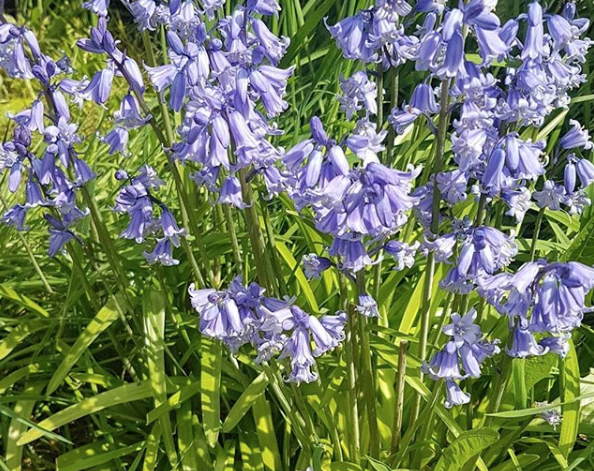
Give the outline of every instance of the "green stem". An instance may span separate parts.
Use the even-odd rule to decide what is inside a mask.
[[[394,109],[398,103],[399,72],[398,68],[391,68],[390,85],[390,110]],[[389,126],[388,130],[387,143],[386,159],[384,160],[389,164],[392,160],[392,155],[395,144],[396,134],[395,128],[393,126]]]
[[[238,272],[243,272],[243,263],[240,248],[238,242],[234,219],[231,209],[229,205],[223,205],[223,210],[227,228],[230,236],[232,251],[234,259]]]
[[[348,387],[349,409],[348,407],[350,429],[349,432],[351,439],[349,454],[349,460],[355,463],[360,463],[360,433],[359,414],[357,396],[357,378],[355,362],[356,350],[356,331],[355,318],[356,314],[353,304],[348,308],[348,315],[346,345],[346,357],[348,380]]]
[[[406,366],[408,342],[405,340],[401,340],[400,343],[397,374],[395,387],[396,391],[396,401],[392,431],[392,438],[390,452],[391,455],[395,455],[398,450],[401,438],[401,434],[404,408],[404,396],[405,386]]]
[[[427,344],[430,325],[430,318],[431,296],[434,279],[436,263],[434,253],[430,252],[427,259],[427,264],[423,289],[423,300],[421,308],[421,312],[422,316],[421,320],[419,346],[419,358],[421,362],[425,361],[427,353]],[[444,163],[444,155],[446,135],[448,120],[449,94],[449,80],[443,80],[441,86],[439,123],[431,174],[435,180],[437,174],[442,170]],[[439,230],[439,223],[441,195],[437,186],[434,180],[430,230],[432,234],[436,235]],[[421,398],[418,394],[411,410],[411,423],[417,420],[420,408]],[[421,369],[418,377],[423,380],[424,375]]]
[[[337,426],[330,408],[331,407],[321,408],[321,410],[328,424],[330,431],[331,441],[332,441],[335,458],[336,461],[341,462],[343,461],[342,442],[339,435]],[[321,381],[318,376],[318,380],[314,383],[316,387],[316,393],[319,398],[322,398],[324,394],[323,393]]]
[[[544,217],[545,209],[541,208],[538,214],[531,243],[530,258],[531,261],[534,261],[536,254],[537,250],[536,249],[536,245],[538,240]]]
[[[283,276],[276,246],[276,240],[272,223],[266,202],[261,205],[262,212],[269,248],[268,254],[269,253],[275,280],[278,285],[279,294],[283,296],[288,294],[288,290]]]
[[[498,413],[505,392],[511,369],[512,363],[512,357],[505,355],[501,365],[501,371],[496,376],[494,383],[493,383],[488,405],[486,411],[487,414]],[[494,417],[487,415],[485,422],[485,426],[490,426],[494,419]]]
[[[36,260],[34,254],[27,241],[20,231],[16,231],[17,235],[19,239],[23,245],[33,266],[46,290],[50,295],[54,293],[45,276],[39,265]],[[3,197],[0,194],[0,201],[2,204],[5,211],[7,210],[7,204]]]
[[[311,453],[311,446],[306,431],[306,425],[304,420],[295,410],[291,405],[281,386],[283,383],[280,373],[276,364],[273,362],[270,364],[263,364],[263,367],[273,391],[292,427],[298,440],[303,448]]]
[[[384,92],[383,87],[384,77],[384,73],[381,61],[376,65],[376,70],[377,78],[376,76],[377,98],[377,121],[376,125],[378,133],[382,129],[384,120],[383,115]]]
[[[367,327],[367,318],[360,316],[357,321],[359,330],[361,361],[361,378],[363,394],[368,415],[368,422],[370,446],[370,456],[375,459],[379,459],[380,450],[378,421],[377,417],[375,391],[375,386],[371,356],[369,337],[369,330]],[[356,275],[357,293],[360,295],[366,294],[365,279],[364,270],[359,270]]]
[[[264,287],[270,292],[274,292],[272,285],[269,279],[269,275],[266,260],[267,259],[264,241],[259,219],[253,196],[252,189],[247,179],[247,169],[240,169],[239,176],[242,190],[243,200],[247,206],[245,212],[249,236],[251,244],[259,282]]]

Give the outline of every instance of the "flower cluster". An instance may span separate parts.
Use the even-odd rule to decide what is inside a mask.
[[[470,396],[462,390],[457,382],[467,378],[478,378],[481,374],[481,365],[486,359],[498,354],[500,350],[496,342],[490,342],[485,340],[479,326],[474,323],[478,314],[472,309],[462,317],[457,312],[451,315],[452,323],[443,327],[443,332],[450,337],[450,341],[445,345],[443,349],[436,353],[429,362],[423,365],[423,371],[436,380],[441,379],[445,380],[447,397],[445,404],[448,408],[470,402]]]
[[[174,216],[165,204],[158,199],[153,194],[165,183],[158,178],[154,169],[145,164],[139,171],[137,176],[129,177],[127,173],[123,171],[116,172],[116,180],[128,180],[129,184],[122,188],[116,200],[115,211],[129,214],[130,222],[127,228],[121,233],[120,237],[134,240],[138,243],[142,243],[148,235],[158,235],[156,244],[152,253],[144,252],[145,257],[149,263],[159,263],[165,266],[176,265],[180,262],[172,257],[173,247],[180,247],[180,237],[186,237],[185,230],[178,227]],[[155,218],[154,207],[159,207],[161,217]]]
[[[481,282],[479,293],[503,315],[508,316],[513,330],[513,344],[508,350],[509,355],[522,358],[552,352],[564,357],[568,348],[567,342],[570,337],[569,333],[581,324],[584,313],[592,309],[586,305],[586,296],[594,287],[594,269],[577,262],[562,263],[558,262],[549,263],[544,260],[523,264],[514,274],[502,273]],[[545,335],[539,342],[535,340],[534,334]]]
[[[312,205],[318,228],[335,236],[330,255],[342,255],[350,250],[345,267],[355,271],[375,262],[370,255],[383,250],[395,257],[398,270],[412,266],[418,251],[452,267],[440,282],[441,288],[465,296],[475,289],[502,313],[510,316],[512,332],[508,353],[514,357],[567,352],[568,333],[580,324],[585,307],[584,295],[591,289],[592,269],[572,262],[564,264],[541,261],[521,267],[515,274],[502,272],[512,264],[518,250],[513,231],[505,232],[500,221],[489,220],[488,214],[499,208],[519,224],[532,208],[580,214],[591,202],[585,190],[594,180],[594,166],[584,154],[594,147],[589,135],[577,121],[571,120],[569,130],[556,142],[546,143],[547,133],[539,130],[553,111],[569,106],[569,92],[586,80],[581,68],[592,41],[583,37],[589,26],[589,20],[576,18],[576,4],[568,1],[560,14],[546,13],[539,1],[530,2],[528,12],[502,24],[495,12],[496,1],[472,0],[450,9],[441,1],[417,1],[414,10],[421,24],[414,24],[412,8],[401,0],[377,0],[374,5],[328,28],[345,58],[380,65],[375,72],[357,71],[349,78],[341,77],[341,95],[337,98],[348,120],[359,117],[353,136],[344,140],[347,146],[364,164],[347,174],[346,169],[318,182],[319,189],[311,184],[296,187],[294,199],[299,206]],[[376,204],[386,200],[367,174],[375,175],[379,165],[377,155],[384,152],[385,129],[366,124],[377,111],[377,87],[372,77],[390,68],[400,67],[410,61],[420,76],[411,96],[391,110],[388,121],[397,134],[408,133],[416,121],[422,118],[436,138],[452,141],[445,154],[434,157],[442,163],[424,173],[423,185],[413,189],[410,176],[404,192],[398,193],[399,209]],[[422,227],[424,240],[390,240],[411,208]],[[314,138],[308,148],[309,160],[302,168],[307,176],[315,166],[333,165],[321,151],[312,155],[312,150],[327,144]],[[461,346],[451,342],[433,360],[430,372],[447,360],[456,368]],[[464,402],[464,394],[453,380],[465,377],[450,371],[447,375],[433,374],[447,379],[449,404]],[[355,182],[361,208],[377,210],[350,213],[350,182]],[[479,206],[475,217],[456,218],[471,197]],[[360,242],[366,236],[376,243],[369,252]],[[356,181],[351,174],[358,172],[366,176]],[[398,160],[398,156],[387,155],[386,161]],[[471,46],[479,59],[466,52]],[[370,180],[373,191],[363,191]],[[384,224],[386,214],[392,224]]]
[[[374,263],[368,248],[369,244],[381,244],[385,238],[397,232],[408,221],[408,214],[416,202],[416,198],[410,195],[413,180],[418,175],[419,169],[404,171],[392,169],[380,163],[376,153],[383,149],[381,143],[386,134],[384,130],[378,135],[369,121],[359,121],[357,132],[345,138],[345,146],[361,159],[361,164],[351,168],[347,159],[344,148],[327,134],[319,118],[315,117],[311,120],[312,138],[301,142],[284,154],[283,159],[286,168],[288,190],[298,209],[308,206],[313,210],[317,229],[333,236],[334,240],[327,253],[339,259],[339,268],[351,272],[357,272]]]
[[[299,383],[316,381],[318,375],[314,368],[316,364],[316,358],[337,347],[344,338],[344,328],[346,321],[346,313],[342,312],[317,318],[305,312],[289,299],[282,300],[264,296],[264,290],[257,284],[243,285],[241,278],[237,277],[226,290],[204,289],[196,290],[193,284],[189,289],[192,305],[200,316],[200,330],[204,335],[224,342],[234,352],[244,345],[249,343],[258,351],[256,362],[270,361],[277,353],[279,360],[288,358],[292,369],[286,381]]]
[[[95,173],[77,152],[76,146],[83,141],[77,133],[78,125],[71,121],[71,111],[66,96],[73,94],[77,84],[69,76],[72,72],[68,58],[64,57],[56,61],[42,53],[33,31],[7,22],[0,24],[0,65],[9,76],[20,79],[32,79],[39,88],[39,94],[30,107],[8,117],[14,124],[12,138],[0,145],[0,172],[8,173],[8,190],[14,194],[24,187],[24,201],[9,207],[0,220],[18,230],[27,230],[26,219],[29,212],[36,209],[43,209],[50,236],[48,254],[53,256],[63,251],[65,244],[72,240],[82,241],[75,233],[76,223],[88,213],[87,208],[78,208],[77,193],[85,184],[95,178]]]
[[[152,21],[163,24],[167,30],[168,64],[152,67],[146,66],[150,81],[163,98],[169,92],[168,106],[175,112],[182,112],[182,123],[178,130],[179,139],[171,145],[173,156],[183,162],[197,167],[194,177],[195,182],[220,195],[219,202],[243,207],[237,172],[250,168],[250,179],[256,174],[262,174],[270,194],[278,194],[282,189],[282,178],[275,164],[280,156],[278,149],[271,144],[267,137],[282,133],[267,119],[276,117],[288,107],[283,97],[292,69],[282,69],[277,66],[288,46],[288,39],[275,37],[260,17],[275,14],[280,9],[275,1],[249,1],[246,6],[238,6],[230,16],[221,19],[212,27],[207,28],[207,19],[213,19],[224,2],[205,2],[204,10],[198,10],[191,1],[171,2],[167,14],[159,16],[153,2],[135,2],[132,11],[141,29],[150,28]]]

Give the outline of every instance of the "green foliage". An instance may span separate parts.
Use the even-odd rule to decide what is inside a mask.
[[[561,367],[551,355],[514,363],[512,381],[502,393],[500,412],[488,413],[493,384],[500,373],[497,363],[488,363],[484,377],[467,385],[473,390],[473,409],[446,410],[438,388],[420,381],[417,337],[424,280],[423,266],[399,273],[379,268],[378,299],[383,318],[373,329],[370,341],[382,454],[367,460],[368,449],[361,450],[362,464],[353,464],[347,444],[355,434],[350,421],[354,396],[361,425],[369,419],[360,390],[352,390],[347,379],[348,344],[319,362],[325,373],[320,382],[291,389],[263,365],[256,365],[241,352],[233,357],[218,343],[199,336],[196,316],[188,305],[187,288],[193,277],[190,261],[183,257],[179,266],[149,271],[140,246],[114,236],[114,253],[126,272],[129,286],[121,290],[95,225],[89,222],[83,231],[85,246],[78,248],[79,268],[71,257],[48,259],[46,237],[38,219],[33,218],[25,240],[5,226],[0,226],[0,470],[139,470],[304,471],[315,456],[315,471],[464,470],[525,471],[557,469],[594,470],[594,374],[590,370],[594,357],[594,333],[587,324],[574,335],[574,347]],[[293,40],[282,65],[296,64],[296,72],[288,87],[291,112],[279,118],[279,127],[287,131],[277,142],[287,148],[305,134],[309,116],[322,113],[336,132],[350,126],[339,119],[335,97],[338,76],[354,72],[354,64],[342,60],[323,24],[324,16],[332,23],[370,2],[351,0],[282,0],[283,12],[274,28]],[[328,272],[319,280],[307,280],[298,261],[304,253],[319,252],[329,241],[314,230],[312,220],[299,218],[290,202],[284,197],[265,203],[276,237],[272,248],[287,292],[314,315],[343,308],[339,292],[346,289],[335,274]],[[77,71],[90,76],[100,65],[99,59],[80,52],[71,39],[84,36],[94,20],[76,1],[17,1],[18,8],[8,12],[20,23],[25,22],[41,37],[41,47],[57,58],[64,48]],[[538,256],[594,264],[594,210],[579,219],[563,213],[546,211],[536,245]],[[230,238],[202,191],[190,195],[204,245],[199,255],[211,262],[214,285],[225,285],[238,273]],[[112,174],[121,164],[94,138],[80,148],[99,176],[88,192],[100,203],[101,215],[111,235],[120,234],[125,222],[111,211],[117,190]],[[403,409],[411,410],[416,394],[421,396],[419,420],[405,423],[399,447],[390,450],[396,401],[395,385],[401,340],[409,341]],[[431,148],[431,132],[420,125],[396,140],[395,157],[399,164],[427,162]],[[169,171],[153,134],[146,128],[131,140],[130,169],[148,162],[160,171]],[[586,86],[567,111],[551,117],[541,134],[553,142],[560,134],[566,115],[579,116],[589,123],[593,98]],[[440,346],[439,326],[448,314],[447,300],[437,288],[447,268],[438,266],[429,307],[437,322],[429,332],[429,352]],[[0,115],[18,110],[37,96],[29,84],[18,89],[2,77],[0,81]],[[113,8],[115,30],[131,56],[141,57],[139,37],[124,8]],[[255,278],[247,228],[240,211],[232,210],[247,281]],[[109,124],[98,107],[85,106],[78,117],[89,137]],[[532,210],[519,230],[518,241],[526,254],[532,242],[537,211]],[[504,332],[506,327],[492,309],[482,311],[484,331]],[[413,69],[401,74],[400,93],[407,97],[418,80]],[[559,408],[564,418],[560,430],[554,430],[539,414]],[[500,0],[500,9],[515,14],[527,1]],[[0,189],[0,209],[10,205],[17,196]],[[163,189],[175,209],[175,188]],[[592,2],[585,1],[579,8],[592,12]],[[515,222],[501,215],[503,225],[510,228]],[[550,10],[558,10],[561,2],[548,2]],[[158,114],[156,101],[148,104]],[[466,215],[470,208],[455,208]],[[532,407],[543,400],[550,405]],[[181,175],[190,189],[188,175]]]

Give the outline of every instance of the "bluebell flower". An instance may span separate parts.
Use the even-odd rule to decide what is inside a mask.
[[[574,120],[570,120],[571,129],[562,137],[559,143],[560,147],[568,150],[577,148],[592,149],[594,145],[590,139],[588,131],[583,129],[578,121]]]
[[[581,184],[581,188],[587,188],[590,184],[594,182],[594,164],[588,160],[584,159],[575,159],[575,168]]]
[[[158,263],[163,266],[173,266],[179,264],[179,260],[175,259],[172,254],[173,249],[171,240],[167,238],[157,239],[157,243],[154,248],[152,252],[148,253],[146,250],[143,254],[148,262],[152,264]]]
[[[229,176],[224,181],[219,192],[218,202],[224,204],[229,204],[238,208],[242,209],[246,207],[246,205],[243,200],[241,186],[238,178],[234,176]]]
[[[383,143],[388,131],[383,131],[377,132],[377,128],[375,124],[370,122],[366,119],[362,119],[357,122],[356,127],[353,133],[347,138],[346,143],[347,147],[357,155],[363,162],[364,166],[372,162],[380,163],[377,154],[385,150]]]
[[[538,207],[543,208],[548,208],[552,210],[561,210],[561,204],[565,203],[567,199],[565,190],[562,185],[558,185],[552,180],[546,180],[541,191],[537,191],[533,193],[533,197]]]
[[[358,297],[358,301],[359,303],[356,308],[357,312],[364,316],[368,318],[373,317],[379,318],[380,316],[377,303],[373,297],[368,294],[360,294]]]
[[[415,261],[415,256],[420,246],[420,242],[416,242],[411,245],[397,240],[392,240],[387,243],[385,247],[386,252],[390,254],[395,259],[396,263],[394,270],[401,271],[407,268],[412,268]]]
[[[569,352],[570,347],[569,344],[569,340],[571,339],[571,335],[567,333],[561,333],[560,335],[556,336],[547,337],[543,338],[538,342],[540,346],[548,350],[549,353],[557,354],[560,358],[565,358]]]
[[[461,372],[459,364],[459,349],[455,342],[448,342],[445,347],[434,355],[429,362],[423,365],[424,372],[429,374],[434,379],[462,379],[466,376]]]
[[[440,68],[436,72],[437,75],[443,78],[451,78],[457,76],[462,65],[464,57],[464,38],[459,30],[452,34],[451,38],[447,43],[446,51],[444,61]]]
[[[366,267],[374,264],[365,247],[365,246],[360,237],[354,236],[343,236],[341,237],[335,237],[331,246],[329,249],[329,255],[340,257],[340,268],[354,272],[358,272]]]
[[[2,215],[1,220],[4,223],[15,228],[20,231],[28,230],[28,228],[25,224],[25,219],[29,208],[24,205],[16,204],[11,207]]]
[[[439,172],[436,177],[438,187],[441,194],[450,205],[453,205],[461,201],[466,200],[467,196],[466,192],[468,184],[468,179],[466,173],[461,170],[456,170],[448,172]]]
[[[523,187],[516,190],[506,190],[500,195],[505,202],[508,208],[505,214],[512,217],[515,217],[517,223],[519,223],[523,220],[526,213],[532,206],[532,194],[528,188]]]
[[[158,7],[154,0],[135,0],[128,5],[135,22],[138,26],[139,30],[143,31],[146,30],[154,30],[157,25],[157,11]]]
[[[252,321],[248,318],[242,318],[236,303],[226,292],[212,289],[205,289],[197,290],[194,284],[191,284],[188,290],[190,295],[192,306],[197,311],[200,316],[200,331],[205,335],[223,341],[234,351],[249,340],[249,327]]]
[[[543,13],[541,5],[536,1],[529,4],[528,21],[528,27],[525,41],[521,56],[522,59],[538,59],[543,55],[544,43]]]
[[[375,52],[368,46],[370,31],[372,27],[372,15],[370,10],[363,10],[358,12],[352,17],[348,17],[333,26],[326,25],[334,39],[335,39],[345,58],[350,59],[357,59],[367,61],[371,59]]]
[[[356,113],[364,109],[367,116],[377,114],[377,87],[375,83],[370,81],[365,71],[358,71],[346,80],[342,74],[340,77],[340,87],[343,94],[337,95],[341,110],[345,112],[348,120],[352,119]]]
[[[443,332],[450,337],[444,348],[435,354],[428,363],[424,363],[422,367],[423,371],[428,374],[435,380],[445,379],[447,391],[446,407],[450,407],[468,402],[471,398],[461,390],[456,382],[469,377],[478,378],[481,374],[481,365],[486,359],[498,354],[500,350],[497,346],[498,341],[490,342],[484,339],[479,326],[474,323],[477,315],[476,310],[472,309],[462,317],[457,313],[452,314],[452,324],[447,325],[443,328]]]
[[[83,3],[83,7],[87,9],[100,16],[107,16],[108,13],[107,10],[109,6],[110,0],[91,0]]]
[[[247,5],[247,9],[267,16],[275,15],[281,10],[280,6],[276,0],[248,0]]]
[[[63,250],[65,245],[70,241],[74,239],[82,244],[82,240],[73,232],[72,228],[77,222],[88,214],[88,209],[86,212],[82,211],[75,206],[65,206],[60,208],[60,219],[47,214],[44,217],[50,225],[49,231],[50,235],[49,243],[48,256],[53,257]]]
[[[513,330],[511,347],[506,348],[506,353],[510,356],[516,358],[523,358],[535,356],[540,356],[546,354],[549,348],[539,345],[536,341],[533,334],[528,330],[520,325]]]
[[[129,156],[129,153],[127,147],[129,139],[129,134],[128,130],[122,127],[116,127],[105,136],[98,138],[103,142],[109,145],[108,153],[112,155],[116,153],[120,153],[125,156]]]
[[[317,255],[312,253],[313,254],[307,254],[303,256],[302,260],[305,276],[309,279],[315,279],[320,278],[321,274],[326,270],[332,266],[332,262],[328,259]]]
[[[463,241],[458,264],[458,272],[463,275],[475,275],[482,271],[492,274],[509,264],[517,253],[517,245],[513,242],[512,238],[506,236],[497,229],[485,226],[476,229]]]
[[[469,403],[471,398],[469,394],[465,393],[460,387],[456,381],[452,380],[446,380],[446,399],[444,402],[445,407],[449,409],[455,406],[463,405]]]
[[[476,320],[477,314],[475,309],[472,309],[463,316],[457,313],[452,313],[451,316],[452,323],[445,326],[442,329],[445,334],[451,337],[456,344],[461,345],[464,343],[473,344],[479,341],[482,336],[482,334],[479,326],[474,323]]]

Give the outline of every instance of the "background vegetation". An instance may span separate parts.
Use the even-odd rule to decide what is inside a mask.
[[[40,222],[33,217],[26,237],[0,224],[0,469],[19,470],[219,470],[302,469],[297,444],[267,388],[267,381],[251,360],[241,354],[232,359],[220,346],[200,337],[195,313],[189,308],[187,287],[193,276],[187,262],[171,268],[147,268],[141,246],[124,239],[116,239],[116,249],[131,280],[125,312],[118,312],[111,298],[115,287],[105,254],[89,221],[84,246],[75,248],[83,263],[82,274],[68,257],[47,257],[47,236]],[[465,447],[490,446],[485,459],[493,470],[593,469],[594,429],[594,321],[588,316],[573,341],[579,346],[562,367],[552,355],[526,361],[523,392],[513,380],[504,396],[503,410],[522,409],[495,419],[500,438],[470,437]],[[298,66],[287,92],[291,110],[277,120],[285,133],[278,142],[287,148],[308,132],[308,119],[317,113],[334,131],[351,125],[341,120],[335,95],[340,74],[351,75],[357,64],[343,60],[323,24],[324,16],[332,23],[363,7],[368,2],[353,0],[280,0],[284,11],[274,27],[293,41],[282,65]],[[420,391],[428,398],[428,389],[414,381],[419,367],[411,334],[416,328],[423,280],[418,271],[393,272],[385,268],[378,300],[384,315],[371,340],[372,353],[379,369],[377,393],[381,440],[389,446],[394,408],[394,371],[398,362],[398,342],[411,339],[406,392]],[[304,253],[318,252],[326,242],[306,219],[299,218],[288,198],[280,198],[266,205],[276,236],[268,248],[276,254],[287,291],[312,313],[340,309],[338,277],[328,271],[319,282],[307,282],[298,263]],[[5,3],[6,13],[35,31],[45,52],[57,58],[64,50],[80,73],[89,76],[98,68],[97,58],[76,49],[75,40],[86,35],[94,18],[74,0],[30,0]],[[541,257],[594,264],[594,213],[590,208],[581,219],[547,211],[537,247]],[[344,365],[331,355],[323,359],[324,383],[302,386],[297,397],[308,404],[315,426],[324,426],[332,414],[341,433],[348,433],[340,403],[347,393]],[[219,214],[208,203],[208,195],[195,191],[195,206],[201,217],[206,256],[214,262],[214,278],[224,286],[236,275],[230,241]],[[120,233],[127,221],[110,211],[119,187],[112,174],[123,165],[92,137],[83,146],[85,157],[99,175],[91,190],[113,235]],[[552,116],[544,133],[551,144],[563,130],[564,116],[577,117],[592,132],[591,58],[585,69],[589,76],[568,110]],[[166,173],[166,162],[149,127],[134,137],[126,168],[135,168],[146,162]],[[36,97],[34,89],[0,75],[0,125],[7,130],[6,112],[20,110]],[[473,417],[463,410],[446,411],[437,405],[437,432],[446,442],[485,420],[484,409]],[[125,9],[112,0],[112,28],[132,56],[141,58],[139,36]],[[428,130],[421,129],[398,141],[398,154],[421,165],[428,157],[432,141]],[[529,410],[535,401],[566,402],[563,429],[555,431]],[[80,123],[87,137],[110,125],[99,107],[87,106],[72,121]],[[441,446],[429,439],[405,450],[409,454],[421,454],[421,465],[443,463]],[[398,93],[404,101],[419,80],[413,70],[403,70]],[[472,386],[474,396],[484,396],[498,370],[493,367]],[[530,247],[535,212],[530,212],[517,240],[522,247]],[[500,0],[498,10],[515,16],[529,2]],[[494,311],[489,313],[482,331],[505,328]],[[11,205],[13,197],[4,184],[0,185],[0,209]],[[594,8],[592,0],[579,1],[580,16],[591,16]],[[437,291],[431,306],[438,315],[445,294]],[[250,267],[248,240],[244,226],[239,236]],[[547,2],[550,10],[560,10],[562,1]],[[359,468],[333,464],[332,470],[355,470]],[[167,187],[168,203],[174,204],[173,189]],[[434,329],[431,345],[436,345],[438,331]],[[386,471],[383,465],[370,463],[376,470]],[[320,448],[313,451],[323,462]],[[35,428],[29,419],[43,427]]]

